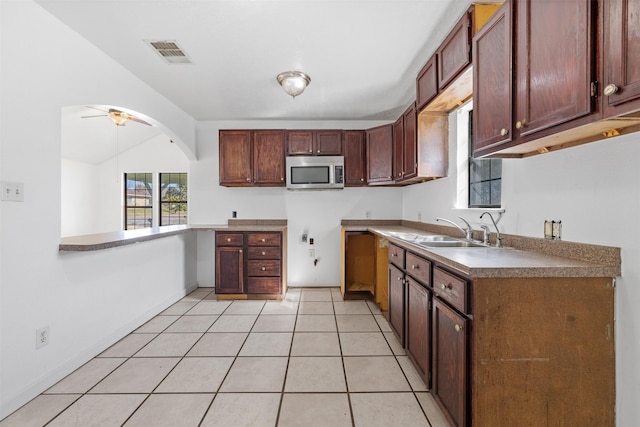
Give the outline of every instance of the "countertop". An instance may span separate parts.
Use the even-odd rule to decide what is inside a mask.
[[[136,230],[129,230],[65,237],[60,240],[59,251],[93,251],[128,245],[141,242],[162,238],[193,231],[234,231],[281,232],[287,228],[287,220],[248,220],[230,219],[228,224],[208,224],[182,225],[155,227]]]
[[[486,247],[461,248],[457,247],[426,248],[395,237],[391,233],[396,232],[428,235],[443,234],[457,236],[453,228],[440,226],[427,230],[400,224],[385,225],[373,224],[343,224],[344,231],[368,231],[387,239],[392,243],[427,257],[472,278],[545,277],[613,277],[621,275],[620,248],[558,241],[545,241],[545,239],[526,238],[519,236],[504,236],[507,246],[502,248]],[[517,243],[518,247],[509,247],[509,243]],[[567,256],[558,256],[557,253],[567,254]],[[451,233],[442,233],[448,228]]]

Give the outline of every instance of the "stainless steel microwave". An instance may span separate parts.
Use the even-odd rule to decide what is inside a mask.
[[[344,156],[290,156],[286,158],[286,179],[287,189],[294,190],[331,189],[344,189]]]

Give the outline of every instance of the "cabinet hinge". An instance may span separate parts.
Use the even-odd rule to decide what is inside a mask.
[[[431,310],[432,308],[432,302],[433,301],[429,300],[428,305],[428,309]]]
[[[431,383],[432,377],[432,373],[433,372],[429,371],[428,376],[428,382]]]
[[[597,81],[593,81],[590,85],[591,91],[590,96],[593,97],[597,97],[598,82]]]

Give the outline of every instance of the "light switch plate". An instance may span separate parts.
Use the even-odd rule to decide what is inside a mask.
[[[24,183],[20,182],[12,182],[2,181],[1,186],[1,190],[0,199],[3,201],[9,201],[24,202]]]

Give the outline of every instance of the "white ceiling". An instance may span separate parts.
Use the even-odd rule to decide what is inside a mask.
[[[197,120],[242,120],[265,119],[292,120],[360,120],[370,119],[395,120],[415,97],[415,76],[427,58],[424,50],[429,44],[429,36],[446,11],[456,0],[128,0],[37,0],[38,3]],[[305,92],[294,100],[279,87],[275,75],[286,70],[300,70],[311,76],[311,83]],[[189,57],[193,64],[168,64],[148,46],[147,40],[176,40]],[[457,17],[446,17],[452,27]]]

